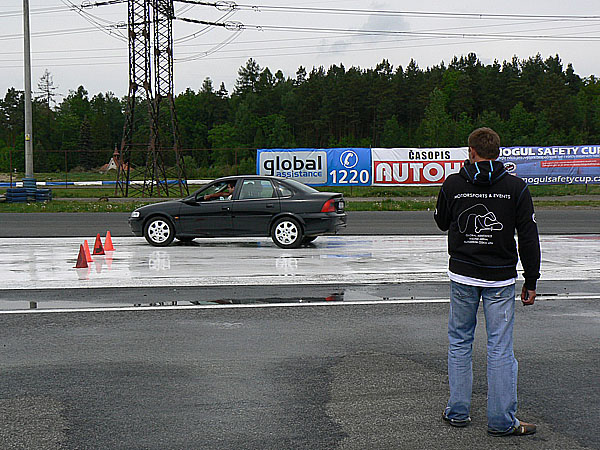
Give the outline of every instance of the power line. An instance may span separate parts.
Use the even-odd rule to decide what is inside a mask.
[[[372,30],[358,29],[347,29],[316,27],[265,25],[244,24],[240,22],[213,22],[181,17],[176,17],[176,19],[187,22],[222,27],[234,31],[245,29],[253,29],[259,31],[264,31],[266,30],[275,31],[314,32],[333,33],[345,33],[353,35],[382,35],[415,36],[447,38],[471,38],[486,39],[507,38],[512,39],[541,40],[578,41],[582,40],[587,41],[593,41],[600,40],[600,36],[589,36],[585,37],[574,35],[539,35],[496,33],[456,33],[425,31]]]
[[[115,52],[123,52],[123,47],[113,47],[111,48],[87,48],[54,50],[32,51],[32,54],[70,53],[71,54],[75,52],[81,52],[85,53],[90,52],[106,51]],[[298,41],[298,38],[282,38],[284,39],[261,40],[250,40],[244,41],[244,44],[261,44],[273,42],[277,42]],[[13,51],[11,52],[0,52],[0,55],[22,55],[22,51]],[[302,37],[301,41],[318,40],[323,40],[323,37]],[[197,48],[199,44],[181,44],[177,47],[192,47]],[[217,43],[208,43],[204,45],[214,46],[219,44]],[[337,40],[340,36],[336,36]]]
[[[259,5],[240,4],[230,1],[211,2],[196,0],[173,0],[181,3],[194,4],[198,5],[211,6],[219,8],[227,8],[243,10],[249,10],[258,12],[265,11],[273,11],[291,13],[299,13],[297,12],[324,14],[349,15],[368,15],[434,17],[461,18],[486,19],[508,18],[509,19],[540,19],[563,20],[600,20],[600,15],[561,15],[527,14],[463,13],[437,11],[413,11],[391,10],[365,9],[335,8],[326,8],[283,6]]]
[[[116,24],[107,21],[103,19],[98,18],[89,13],[83,11],[83,7],[78,7],[68,0],[61,0],[64,5],[70,6],[73,11],[74,11],[85,20],[104,33],[123,41],[127,42],[127,38],[119,31],[115,31],[115,35],[111,32],[106,30],[107,22],[109,27],[114,28]],[[104,25],[98,22],[101,21],[106,23]]]
[[[69,8],[58,6],[59,7],[39,8],[30,10],[30,15],[39,14],[44,14],[62,12],[69,10]],[[0,14],[0,18],[9,17],[22,17],[23,13],[22,10],[16,10],[12,11],[7,11]]]
[[[204,58],[220,50],[232,42],[236,39],[241,35],[242,29],[223,41],[210,49],[208,51],[197,53],[191,56],[176,59],[176,61],[181,62],[187,62],[199,59]]]
[[[105,6],[117,4],[127,3],[128,0],[112,0],[93,2],[86,0],[82,2],[82,8],[89,8],[97,6]]]
[[[80,28],[76,28],[61,30],[53,30],[49,31],[37,32],[32,33],[32,36],[38,37],[53,36],[69,35],[74,34],[86,33],[98,31],[96,27],[82,27]],[[21,40],[23,37],[23,33],[19,34],[1,35],[0,40]]]
[[[276,50],[296,49],[318,47],[324,47],[329,50],[324,51],[317,51],[309,52],[309,54],[314,54],[327,53],[337,46],[342,47],[349,51],[351,46],[381,44],[400,41],[405,42],[417,40],[434,40],[439,38],[435,36],[424,37],[420,36],[407,37],[405,36],[400,36],[395,39],[354,42],[348,42],[327,44],[307,45],[281,46],[264,47],[263,45],[259,47],[224,50],[227,53],[242,52],[246,54],[250,52]],[[236,33],[223,41],[216,44],[205,44],[213,46],[208,50],[191,54],[180,53],[181,57],[177,58],[177,62],[187,62],[201,58],[205,58],[233,42],[240,34]],[[53,50],[42,52],[34,52],[37,54],[56,53],[91,52],[96,52],[101,50],[114,52],[115,51],[122,52],[123,49],[118,48],[106,49],[83,49],[61,50]],[[298,39],[258,40],[245,42],[247,44],[263,44],[270,42],[297,41]],[[110,55],[99,55],[97,56],[85,57],[86,60],[95,59],[110,59],[115,57]],[[52,61],[80,59],[80,57],[72,56],[66,57],[51,57]],[[411,45],[399,47],[371,47],[371,49],[382,49],[405,48],[417,47]],[[512,40],[506,38],[506,34],[500,34],[492,40]],[[284,56],[299,54],[308,54],[305,52],[296,52],[290,53],[278,54]],[[2,52],[0,55],[19,54],[22,52]],[[302,38],[302,41],[319,39],[323,38],[313,37],[311,38]],[[195,45],[188,45],[182,44],[178,47],[198,47]],[[4,59],[4,62],[12,62],[17,60]],[[44,61],[45,59],[36,58],[37,61]],[[571,28],[574,26],[568,26],[560,28]],[[362,49],[352,50],[355,51],[362,51]],[[267,56],[274,56],[270,54]]]
[[[272,42],[301,41],[337,39],[340,37],[351,37],[355,34],[342,34],[332,37],[330,33],[329,35],[321,36],[294,38],[263,39],[259,40],[246,40],[243,44],[262,44]],[[33,51],[32,54],[62,53],[83,52],[110,51],[123,51],[123,48],[96,48],[52,50],[37,51]],[[495,27],[506,27],[518,24],[516,23],[505,23],[501,24],[479,25],[475,26],[435,29],[426,31],[445,31],[457,29],[465,30],[469,29],[484,28],[489,29]],[[174,40],[180,42],[185,42],[190,40],[203,34],[202,32],[213,28],[208,24],[207,26],[196,32]],[[551,29],[562,29],[575,27],[580,28],[592,26],[596,26],[596,24],[590,24],[588,25],[578,25],[563,27],[554,27]],[[0,36],[0,39],[7,38],[21,39],[23,34],[17,34]],[[22,50],[13,52],[0,52],[0,55],[22,54]],[[543,22],[541,21],[533,21],[531,22],[525,22],[517,23],[520,25],[526,25]],[[181,43],[177,47],[197,46],[197,44],[185,44]],[[74,33],[80,30],[90,31],[90,28],[73,29]],[[219,44],[213,43],[208,43],[205,45],[213,46]],[[354,44],[349,42],[345,42],[346,46]],[[378,42],[392,42],[390,41],[375,41]],[[227,17],[228,13],[221,17]],[[534,29],[538,31],[541,29]]]
[[[193,33],[174,40],[174,43],[181,45],[180,43],[189,41],[197,38],[207,33],[213,29],[212,25],[207,25],[200,30]],[[235,9],[227,12],[216,21],[221,22],[229,18],[235,13]]]
[[[259,31],[269,30],[274,31],[287,31],[321,33],[329,35],[338,34],[348,37],[360,35],[368,35],[373,36],[382,35],[434,37],[443,38],[469,38],[494,39],[502,37],[512,39],[573,41],[571,40],[595,41],[599,40],[600,36],[556,35],[542,35],[495,33],[454,33],[430,31],[406,31],[382,30],[341,29],[309,27],[301,27],[266,25],[251,25],[233,21],[219,22],[204,21],[188,18],[178,17],[175,19],[191,23],[201,24],[209,27],[220,27],[234,31],[245,29],[253,29]],[[58,36],[92,32],[98,30],[97,26],[92,28],[84,27],[60,30],[53,30],[31,33],[35,37]],[[19,33],[17,34],[0,35],[0,41],[22,39],[23,35]],[[114,25],[101,26],[103,31],[110,33],[121,28],[122,24],[112,24]],[[595,26],[594,23],[589,25],[577,25],[578,29],[584,26]],[[553,30],[574,27],[552,27]],[[196,37],[196,32],[183,38]],[[263,41],[250,41],[254,42],[265,42]]]
[[[422,39],[417,39],[422,43],[409,43],[410,39],[402,41],[408,45],[384,46],[373,46],[372,43],[360,43],[369,46],[368,48],[344,48],[337,50],[334,48],[328,48],[324,50],[285,52],[274,53],[270,52],[265,54],[256,53],[256,50],[241,49],[237,50],[225,50],[221,53],[241,52],[243,54],[238,55],[222,56],[215,57],[199,55],[195,57],[176,59],[175,64],[183,63],[202,58],[213,61],[246,58],[249,51],[252,51],[253,57],[268,58],[272,57],[295,56],[316,55],[323,54],[374,51],[381,50],[408,49],[455,45],[459,42],[454,41],[441,43],[434,38]],[[51,67],[90,66],[89,62],[81,62],[83,63],[59,64],[34,64],[35,68]],[[482,44],[507,40],[498,38],[483,41],[479,40],[462,40],[459,44]],[[120,62],[108,61],[110,62],[102,62],[102,65],[115,65],[124,64],[126,61]],[[261,51],[281,50],[285,50],[286,47],[279,48],[274,47],[272,48],[262,48]],[[14,65],[10,66],[0,66],[0,69],[17,68],[21,68],[23,65]],[[426,40],[436,41],[435,42],[423,43]],[[339,44],[340,47],[345,47],[345,44]],[[287,47],[298,49],[302,47]]]

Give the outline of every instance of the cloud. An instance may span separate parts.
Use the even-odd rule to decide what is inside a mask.
[[[347,36],[334,38],[323,39],[320,44],[326,52],[323,57],[329,59],[331,54],[338,54],[369,51],[371,46],[376,45],[381,42],[399,41],[403,39],[402,37],[395,37],[388,35],[381,35],[364,33],[355,34],[349,33]],[[371,14],[367,16],[354,16],[355,20],[351,21],[347,19],[353,16],[345,16],[344,20],[339,22],[346,25],[338,27],[344,29],[366,31],[405,31],[410,29],[409,23],[402,16],[396,15]],[[390,10],[395,10],[393,6],[388,2],[372,2],[366,7],[356,8],[381,11]],[[333,23],[331,23],[330,28],[339,28]],[[354,24],[349,26],[349,22]]]

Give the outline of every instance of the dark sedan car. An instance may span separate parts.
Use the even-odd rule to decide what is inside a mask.
[[[271,236],[276,245],[282,248],[298,248],[301,244],[313,241],[317,236],[328,233],[335,233],[346,225],[345,203],[342,194],[319,191],[294,180],[265,176],[248,175],[221,178],[213,181],[186,198],[144,206],[133,211],[129,219],[129,224],[135,236],[144,236],[152,246],[167,246],[175,239],[182,241],[190,241],[197,237],[258,236]]]

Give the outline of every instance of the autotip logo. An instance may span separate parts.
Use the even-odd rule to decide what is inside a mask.
[[[341,154],[340,158],[340,162],[345,168],[349,169],[353,168],[358,164],[359,160],[357,153],[351,150],[346,150]]]
[[[505,162],[504,165],[505,169],[510,173],[514,172],[516,169],[516,164],[513,162]]]

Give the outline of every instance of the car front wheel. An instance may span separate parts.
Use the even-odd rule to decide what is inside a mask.
[[[282,218],[275,223],[272,229],[271,236],[275,244],[280,247],[286,249],[299,247],[301,245],[303,236],[302,230],[300,224],[295,219],[289,218]]]
[[[173,240],[175,236],[175,232],[173,224],[167,219],[163,217],[156,217],[151,219],[145,224],[144,231],[144,236],[148,243],[154,246],[161,247],[168,246]]]

